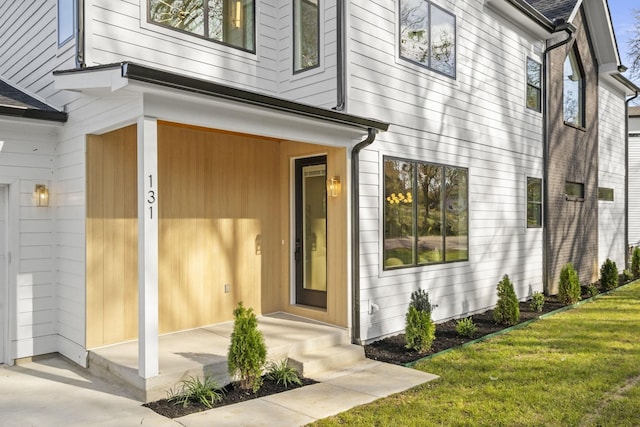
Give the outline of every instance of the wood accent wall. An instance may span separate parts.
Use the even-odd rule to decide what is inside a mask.
[[[233,320],[232,312],[240,300],[260,314],[283,311],[342,326],[348,326],[346,190],[346,150],[217,131],[158,121],[158,182],[157,189],[159,224],[159,332],[168,333]],[[136,125],[105,134],[87,137],[87,349],[137,338],[137,228]],[[291,304],[292,290],[290,278],[291,158],[327,153],[328,163],[327,176],[340,175],[343,188],[339,198],[328,198],[328,294],[326,311]]]
[[[137,278],[137,175],[136,125],[102,135],[88,135],[86,149],[87,202],[86,237],[87,241],[86,258],[87,287],[86,296],[87,348],[137,338],[137,303],[138,299]]]

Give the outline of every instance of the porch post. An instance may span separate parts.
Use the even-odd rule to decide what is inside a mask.
[[[139,300],[138,317],[139,357],[138,366],[140,378],[148,378],[157,376],[159,371],[158,340],[158,205],[157,176],[157,122],[155,118],[145,117],[139,117],[137,125],[138,212],[138,296]]]

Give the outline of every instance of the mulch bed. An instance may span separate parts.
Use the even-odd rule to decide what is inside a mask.
[[[257,393],[248,392],[241,389],[232,383],[223,388],[224,396],[222,401],[212,405],[215,408],[250,400],[298,388],[316,383],[316,381],[306,378],[301,378],[302,385],[290,384],[286,389],[282,384],[278,384],[274,381],[265,378],[262,386]],[[143,405],[151,409],[159,414],[169,418],[175,418],[210,409],[197,402],[190,402],[188,406],[178,405],[166,399],[147,403]]]

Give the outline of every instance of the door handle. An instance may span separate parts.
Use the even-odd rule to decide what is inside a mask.
[[[300,239],[296,239],[295,244],[295,253],[294,251],[295,261],[298,262],[299,262],[301,257],[302,245]]]

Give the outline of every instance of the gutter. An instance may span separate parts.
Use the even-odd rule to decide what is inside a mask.
[[[344,111],[346,102],[346,70],[345,66],[346,60],[346,43],[345,39],[346,33],[346,9],[345,0],[336,0],[337,16],[337,54],[336,65],[337,79],[336,88],[337,104],[333,109],[337,111]]]
[[[85,21],[84,16],[85,8],[85,4],[84,0],[77,0],[76,7],[76,32],[77,30],[76,38],[75,61],[77,68],[86,68],[85,57],[85,32],[84,23]]]
[[[543,288],[548,294],[549,288],[549,280],[548,255],[547,245],[549,241],[549,226],[548,222],[549,202],[549,187],[548,183],[549,175],[549,150],[548,146],[549,140],[549,85],[549,79],[548,58],[549,52],[570,42],[576,29],[572,24],[560,20],[557,21],[553,32],[565,31],[568,35],[566,39],[546,48],[543,54],[543,110],[543,267]]]
[[[352,195],[351,212],[352,232],[352,330],[352,343],[359,345],[362,344],[360,337],[360,253],[359,247],[360,243],[359,210],[360,205],[359,200],[359,155],[360,151],[373,143],[376,137],[377,129],[369,128],[367,137],[353,148],[352,153]]]

